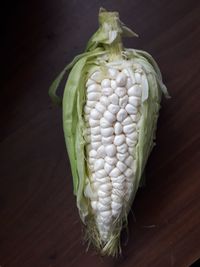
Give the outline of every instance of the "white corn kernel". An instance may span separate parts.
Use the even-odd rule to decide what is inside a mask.
[[[94,157],[99,158],[104,158],[106,155],[105,149],[103,145],[102,145],[98,148],[98,150],[94,152],[96,152],[96,156]]]
[[[141,102],[140,98],[134,96],[130,96],[128,101],[130,101],[128,102],[136,107],[139,107],[141,103]]]
[[[102,92],[103,95],[108,96],[112,95],[113,93],[113,89],[110,87],[105,87],[107,88],[102,88],[101,92]]]
[[[124,182],[126,179],[126,177],[122,174],[116,177],[111,177],[112,184],[113,182],[116,183],[122,183],[120,184],[124,183]],[[123,191],[121,191],[120,196],[123,196]]]
[[[125,86],[126,84],[127,78],[125,74],[121,72],[121,73],[118,74],[116,78],[117,85],[120,86]]]
[[[127,69],[123,69],[122,72],[124,74],[127,76],[130,76],[128,70]]]
[[[114,131],[113,127],[110,127],[106,128],[101,128],[101,135],[104,137],[108,137],[112,135]]]
[[[118,177],[121,173],[121,171],[117,168],[116,167],[111,171],[110,176],[113,177]]]
[[[133,156],[129,155],[131,156],[127,157],[126,161],[125,159],[125,164],[129,167],[131,168],[133,166],[134,162],[134,160]]]
[[[110,179],[107,175],[106,177],[98,178],[96,176],[96,180],[99,184],[100,187],[100,184],[105,184],[110,183]]]
[[[129,100],[128,96],[126,94],[125,96],[119,99],[119,105],[121,108],[125,108],[125,107],[127,104]]]
[[[104,117],[108,122],[113,123],[116,119],[116,118],[110,111],[106,110],[103,115],[104,115]]]
[[[92,190],[95,192],[97,192],[99,188],[99,184],[100,186],[99,182],[95,181],[91,183]]]
[[[113,143],[114,139],[114,135],[107,137],[102,137],[102,143],[105,147],[106,146]]]
[[[99,120],[95,120],[91,118],[89,120],[89,125],[92,127],[96,127],[100,125],[100,121]]]
[[[129,139],[131,138],[126,138],[126,142],[130,149],[132,146],[132,148],[136,146],[137,142],[137,140]]]
[[[93,200],[96,200],[97,198],[97,193],[93,191],[90,183],[87,183],[84,190],[84,195],[89,198]]]
[[[123,130],[123,128],[121,124],[122,123],[116,122],[114,126],[114,131],[116,135],[121,134]]]
[[[127,152],[128,148],[127,144],[125,143],[119,146],[117,146],[117,149],[118,153],[123,153]]]
[[[94,170],[95,172],[104,168],[104,165],[105,163],[103,159],[99,159],[95,161],[97,162],[94,163]]]
[[[114,157],[116,154],[116,149],[115,145],[111,144],[109,145],[108,145],[105,147],[106,153],[109,157]]]
[[[90,158],[91,157],[95,158],[97,156],[97,152],[93,149],[91,150],[90,150],[88,154]]]
[[[140,86],[136,85],[133,85],[132,87],[128,89],[128,95],[130,96],[141,97],[142,93]]]
[[[101,95],[101,93],[96,93],[92,92],[87,94],[87,99],[90,101],[98,101]]]
[[[98,201],[97,206],[98,211],[105,211],[110,210],[110,207],[108,205],[104,205],[99,202]]]
[[[133,124],[124,125],[123,130],[123,131],[125,134],[129,134],[135,131],[136,131],[136,124],[132,123]]]
[[[127,104],[125,108],[128,114],[137,114],[138,111],[137,108],[130,104]]]
[[[118,74],[119,73],[117,69],[111,68],[108,69],[108,74],[110,78],[115,79],[116,79],[116,78]]]
[[[124,185],[123,189],[121,189],[113,188],[112,193],[114,195],[116,195],[122,198],[124,198],[126,192],[125,187],[126,189],[126,184],[124,181],[123,185]]]
[[[126,177],[132,177],[133,175],[133,170],[129,168],[128,167],[124,173]]]
[[[117,158],[116,157],[112,157],[106,156],[105,159],[106,162],[111,165],[115,165],[117,162]]]
[[[125,160],[129,155],[129,153],[127,152],[123,153],[117,153],[116,155],[118,160],[123,161],[121,162],[125,161]]]
[[[114,194],[112,194],[111,197],[112,201],[116,203],[122,203],[123,199],[122,197]]]
[[[129,115],[127,118],[126,118],[122,121],[122,125],[129,125],[133,123],[133,121]]]
[[[89,94],[90,93],[100,93],[101,91],[101,86],[97,84],[93,83],[95,84],[91,84],[87,89],[87,93]]]
[[[131,78],[127,78],[126,87],[128,90],[131,86],[132,87],[133,84]]]
[[[103,79],[101,83],[101,86],[104,88],[110,87],[111,84],[110,79]]]
[[[108,106],[110,102],[106,96],[101,96],[100,99],[100,103],[106,107]]]
[[[99,102],[98,102],[95,107],[95,109],[99,112],[103,114],[105,112],[106,108],[104,105]]]
[[[96,150],[101,146],[101,142],[92,142],[91,144],[92,148]]]
[[[114,193],[116,190],[120,190],[120,191],[124,190],[124,186],[125,188],[124,183],[122,183],[112,182],[113,189]]]
[[[91,101],[87,100],[87,106],[90,108],[96,107],[95,106],[97,102],[98,101]]]
[[[119,98],[115,93],[111,95],[108,97],[108,98],[111,103],[115,105],[118,105],[119,103]]]
[[[108,175],[109,174],[111,174],[109,173],[113,170],[114,166],[109,164],[109,163],[106,162],[104,165],[104,169]]]
[[[127,116],[128,115],[125,109],[120,109],[120,110],[117,114],[117,120],[121,122],[124,120],[125,120],[125,119]]]
[[[111,127],[112,125],[112,123],[111,123],[106,119],[103,117],[100,119],[100,127],[103,128]]]
[[[88,87],[93,84],[95,84],[95,81],[89,78],[86,83],[86,87]]]
[[[129,147],[128,150],[129,154],[133,156],[135,153],[135,147],[131,146],[133,147]]]
[[[106,191],[98,190],[97,193],[99,197],[106,197],[110,196],[110,192],[108,191]],[[101,215],[102,215],[102,214],[101,213]]]
[[[127,167],[123,162],[119,161],[118,161],[117,165],[116,165],[119,170],[123,173],[127,168]]]
[[[94,109],[91,110],[90,117],[95,120],[99,120],[102,116],[102,114],[94,108]]]
[[[112,189],[112,183],[106,183],[108,184],[103,184],[99,186],[99,190],[106,191],[111,191]]]
[[[110,210],[108,211],[101,212],[101,216],[107,218],[107,217],[111,217],[112,214]]]
[[[112,202],[111,206],[113,210],[118,210],[122,208],[122,203],[112,201]]]
[[[120,109],[121,108],[117,105],[111,104],[108,106],[108,110],[113,114],[116,114]]]
[[[93,170],[93,165],[96,160],[96,158],[89,157],[88,161],[90,165],[90,169]]]
[[[100,71],[95,71],[90,77],[90,78],[98,83],[100,83],[102,79],[102,77]]]
[[[105,217],[103,218],[102,216],[102,221],[104,226],[109,226],[106,228],[105,229],[109,228],[108,229],[109,232],[111,221],[112,223],[112,216],[108,216],[110,217]],[[106,241],[108,234],[107,232],[102,235],[102,240],[104,237]]]
[[[138,122],[140,118],[140,114],[138,113],[136,114],[134,114],[130,115],[131,118],[133,122]]]
[[[91,130],[91,134],[94,135],[99,135],[100,133],[100,126],[95,126],[97,127],[93,127],[89,130]]]
[[[117,87],[117,84],[115,80],[111,80],[111,87],[114,91]]]
[[[132,140],[135,141],[139,140],[138,139],[138,135],[136,131],[135,131],[131,133],[128,133],[126,136]]]
[[[94,142],[101,141],[102,137],[100,134],[98,135],[91,135],[91,142]]]
[[[118,218],[116,217],[120,216],[121,209],[115,210],[117,209],[112,209],[112,216]]]
[[[121,135],[116,135],[114,139],[114,143],[117,147],[118,146],[122,145],[125,141],[126,140],[124,134],[119,134]]]
[[[131,138],[126,138],[126,142],[129,147],[134,147],[137,143],[137,141],[135,140],[129,139]]]
[[[95,177],[101,179],[99,178],[103,178],[107,176],[107,174],[103,168],[95,172]]]
[[[111,196],[104,198],[99,198],[99,201],[101,204],[110,206],[110,204],[112,200]]]
[[[120,97],[121,97],[125,96],[126,92],[126,88],[124,87],[118,87],[115,89],[115,93]]]

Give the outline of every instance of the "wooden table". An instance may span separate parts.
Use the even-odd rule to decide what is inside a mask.
[[[48,0],[43,0],[14,2],[11,9],[8,5],[3,7],[4,19],[4,35],[1,62],[3,69],[1,73],[1,100],[0,113],[1,119],[0,146],[0,267],[54,267],[77,266],[170,267],[187,267],[200,257],[200,141],[199,137],[200,125],[199,101],[200,71],[200,2],[195,0],[131,1]],[[147,185],[138,192],[132,209],[134,214],[129,216],[129,243],[123,247],[123,256],[117,260],[99,257],[92,248],[86,254],[86,247],[82,241],[83,234],[72,190],[72,179],[64,142],[60,109],[53,107],[47,94],[50,83],[68,62],[77,54],[82,52],[88,39],[97,27],[98,8],[102,5],[108,9],[120,11],[122,21],[138,33],[141,38],[125,40],[125,46],[143,49],[151,53],[159,63],[167,86],[172,97],[170,101],[163,99],[157,134],[157,144],[148,162],[147,169]]]

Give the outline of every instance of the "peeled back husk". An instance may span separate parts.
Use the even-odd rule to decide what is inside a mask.
[[[138,188],[143,182],[142,178],[144,173],[144,169],[149,155],[154,145],[156,128],[162,92],[167,97],[169,97],[166,87],[163,83],[160,71],[154,59],[146,52],[140,50],[124,48],[121,39],[124,35],[126,37],[138,36],[133,31],[128,28],[119,20],[119,16],[117,12],[108,12],[104,9],[100,9],[99,16],[99,28],[95,34],[91,37],[83,54],[79,55],[67,66],[53,83],[50,88],[49,93],[54,102],[58,104],[62,102],[63,112],[63,122],[64,134],[72,171],[74,192],[77,201],[77,205],[81,219],[85,225],[87,238],[103,255],[116,255],[121,252],[120,241],[120,234],[123,227],[127,225],[127,217]],[[138,138],[133,150],[134,162],[134,176],[130,181],[130,196],[122,201],[122,209],[116,218],[112,220],[112,225],[107,236],[104,240],[99,232],[97,225],[97,219],[98,215],[94,213],[95,201],[90,202],[97,197],[97,192],[91,181],[91,171],[88,167],[88,151],[86,138],[87,126],[84,117],[84,107],[87,99],[86,90],[86,85],[88,78],[99,69],[103,80],[107,75],[108,67],[126,69],[130,78],[134,76],[134,71],[139,68],[142,72],[144,78],[141,83],[142,93],[141,99],[140,118],[137,126]],[[71,68],[66,84],[62,101],[55,93],[65,73],[65,72]],[[109,214],[106,218],[109,224]],[[120,188],[120,183],[116,185]],[[124,156],[119,155],[120,159]],[[103,186],[101,190],[105,190]]]

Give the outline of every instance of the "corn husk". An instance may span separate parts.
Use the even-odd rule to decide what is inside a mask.
[[[162,77],[159,69],[153,58],[146,52],[134,49],[127,49],[123,47],[122,37],[133,37],[138,35],[125,26],[120,20],[118,12],[108,12],[104,9],[100,9],[99,16],[99,28],[95,34],[91,37],[83,54],[77,56],[61,73],[51,86],[49,93],[53,101],[57,104],[62,104],[63,112],[63,124],[64,134],[72,171],[74,192],[80,217],[85,226],[87,239],[91,243],[103,254],[110,255],[117,255],[121,252],[120,241],[120,234],[123,227],[127,226],[127,216],[129,212],[138,188],[144,181],[142,180],[144,169],[150,153],[155,143],[155,136],[157,121],[159,113],[162,92],[167,97],[169,97],[167,90],[162,81]],[[101,240],[92,211],[89,198],[85,194],[86,187],[90,177],[90,173],[87,167],[86,142],[84,136],[84,132],[86,128],[83,110],[86,100],[86,94],[85,85],[89,74],[93,72],[100,67],[103,73],[106,68],[112,65],[113,61],[127,68],[132,76],[135,66],[139,65],[145,74],[148,82],[144,82],[142,90],[142,112],[140,120],[139,136],[134,155],[136,159],[136,173],[133,182],[133,191],[129,200],[119,217],[114,221],[111,233],[107,242]],[[64,90],[64,95],[62,101],[56,94],[57,89],[65,73],[71,69]]]

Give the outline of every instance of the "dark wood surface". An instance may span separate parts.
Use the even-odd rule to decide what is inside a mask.
[[[119,1],[75,0],[14,1],[11,6],[4,5],[2,9],[3,21],[3,32],[1,64],[1,97],[0,114],[1,118],[0,149],[0,267],[59,267],[72,266],[161,267],[187,267],[200,257],[200,141],[199,137],[200,125],[199,95],[200,81],[200,2],[195,0],[156,1],[152,0]],[[133,206],[133,215],[129,215],[129,237],[127,245],[123,245],[123,256],[117,260],[99,257],[91,248],[86,254],[86,246],[82,241],[82,226],[79,219],[72,190],[72,179],[62,131],[61,110],[53,107],[47,94],[50,83],[68,62],[77,54],[82,52],[88,39],[97,27],[97,14],[100,6],[120,11],[122,21],[139,33],[140,39],[125,40],[126,46],[143,49],[151,53],[160,65],[165,82],[172,97],[172,100],[163,100],[157,132],[157,144],[148,162],[146,187],[139,191]]]

